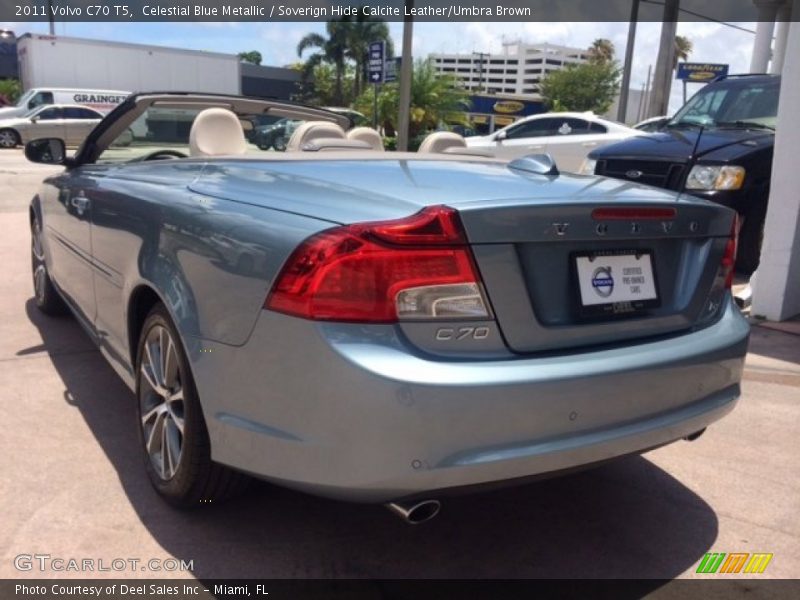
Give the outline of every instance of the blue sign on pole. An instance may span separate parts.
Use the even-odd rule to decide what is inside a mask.
[[[384,82],[385,60],[385,41],[377,41],[369,44],[368,51],[367,72],[368,70],[368,82],[375,84],[379,84]]]
[[[729,65],[725,64],[701,63],[688,63],[684,62],[678,64],[676,78],[682,80],[690,82],[707,83],[717,79],[726,77],[728,73]]]
[[[394,59],[390,59],[385,61],[384,82],[388,83],[393,82],[397,80],[397,73],[399,72],[400,68],[401,57],[395,57]]]

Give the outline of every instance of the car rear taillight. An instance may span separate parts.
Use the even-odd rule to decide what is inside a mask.
[[[738,226],[738,216],[734,215],[730,236],[727,242],[722,260],[720,266],[720,276],[725,278],[725,285],[726,289],[732,289],[737,248]]]
[[[276,279],[265,303],[265,308],[304,318],[316,320],[385,323],[408,320],[488,318],[489,310],[481,289],[480,279],[456,210],[436,205],[404,219],[342,226],[316,234],[301,244],[291,255]]]

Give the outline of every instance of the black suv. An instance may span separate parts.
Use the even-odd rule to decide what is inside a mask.
[[[742,221],[736,270],[749,276],[758,266],[762,233],[768,198],[780,83],[780,77],[767,75],[743,75],[730,77],[710,83],[692,97],[658,133],[636,137],[600,148],[589,154],[588,170],[594,162],[594,173],[693,194],[736,209]]]

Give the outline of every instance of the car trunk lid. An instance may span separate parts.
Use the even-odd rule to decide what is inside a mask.
[[[460,212],[493,310],[508,346],[516,352],[535,352],[663,335],[698,327],[709,321],[717,311],[725,288],[717,273],[731,230],[733,212],[710,203],[673,201],[643,203],[635,201],[606,202],[577,200],[540,205],[465,208]]]

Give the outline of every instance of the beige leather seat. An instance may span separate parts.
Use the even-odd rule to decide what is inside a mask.
[[[441,131],[433,133],[427,136],[423,141],[418,150],[419,153],[443,153],[451,149],[466,148],[466,142],[462,136],[452,132]]]
[[[367,143],[372,150],[381,151],[385,150],[381,136],[376,130],[368,127],[357,127],[347,131],[347,139],[351,140],[355,140]]]
[[[298,126],[287,143],[286,152],[301,151],[304,145],[312,145],[316,140],[325,139],[346,139],[344,130],[336,124],[324,121],[308,121]]]
[[[209,108],[200,112],[195,118],[190,131],[189,142],[190,156],[195,157],[211,156],[240,155],[246,152],[247,145],[241,123],[236,115],[229,110],[221,108]]]

